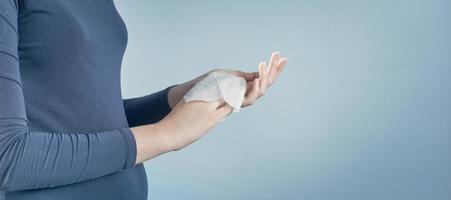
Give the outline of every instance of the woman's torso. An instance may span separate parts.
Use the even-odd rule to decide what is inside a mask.
[[[127,44],[127,33],[125,25],[116,10],[112,0],[19,0],[19,13],[18,20],[20,68],[27,115],[29,126],[32,131],[47,131],[80,133],[128,127],[123,105],[120,86],[120,74],[122,58]],[[6,200],[20,199],[47,200],[57,199],[72,200],[131,199],[144,200],[147,196],[147,184],[145,171],[141,164],[133,168],[92,180],[59,187],[6,193]]]

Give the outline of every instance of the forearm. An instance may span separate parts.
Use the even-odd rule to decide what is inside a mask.
[[[175,107],[180,100],[182,100],[183,96],[198,82],[203,79],[206,75],[207,74],[204,74],[192,80],[185,82],[174,87],[169,90],[168,95],[168,103],[171,109]]]
[[[125,99],[123,101],[124,108],[129,127],[133,127],[155,123],[159,121],[167,115],[172,109],[169,105],[168,98],[168,92],[175,86],[170,86],[163,90],[144,96],[135,98]]]
[[[81,133],[30,132],[22,120],[8,119],[10,120],[0,120],[0,190],[11,191],[52,187],[70,184],[92,179],[119,171],[134,166],[136,155],[136,148],[133,140],[133,136],[128,128],[105,131],[101,132]]]
[[[178,138],[174,136],[176,134],[169,132],[172,130],[171,126],[176,122],[163,123],[164,120],[158,119],[162,121],[156,123],[137,126],[130,128],[134,136],[136,143],[137,152],[136,153],[136,164],[138,164],[168,152],[176,150],[180,148],[180,146],[177,141]],[[171,110],[175,107],[187,92],[198,82],[204,78],[207,75],[205,74],[194,79],[181,84],[176,85],[166,88],[167,92],[166,96],[168,105]]]
[[[138,164],[173,150],[170,138],[167,138],[171,135],[164,131],[168,131],[168,128],[166,130],[158,123],[154,124],[146,125],[130,128],[136,141],[136,159],[135,164]]]
[[[187,103],[180,101],[174,108],[171,113],[158,123],[131,128],[131,130],[136,142],[136,160],[135,164],[138,164],[167,152],[180,150],[199,139],[199,138],[205,134],[221,120],[230,113],[232,108],[225,105],[221,106],[221,101],[205,102],[200,101]]]

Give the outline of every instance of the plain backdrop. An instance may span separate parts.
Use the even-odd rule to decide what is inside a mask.
[[[139,0],[132,1],[115,0],[116,5],[128,28],[129,41],[122,67],[122,89],[124,98],[142,96],[191,79],[214,68],[237,69],[255,72],[259,61],[268,59],[271,51],[279,51],[289,58],[289,63],[278,81],[256,105],[233,114],[203,138],[182,151],[166,154],[146,163],[149,186],[149,199],[237,200],[260,199],[354,200],[366,199],[451,200],[451,0],[413,0],[339,1],[314,0],[304,1],[241,1],[236,0],[222,1],[193,0],[167,1]]]

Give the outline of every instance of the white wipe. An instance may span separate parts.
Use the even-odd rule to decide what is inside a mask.
[[[229,105],[233,108],[233,112],[239,112],[246,90],[247,84],[245,79],[232,74],[228,72],[221,71],[213,72],[199,82],[189,91],[183,97],[186,102],[197,100],[208,101],[214,101],[222,99]]]

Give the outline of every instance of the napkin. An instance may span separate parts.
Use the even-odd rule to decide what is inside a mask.
[[[199,82],[190,90],[184,95],[183,99],[187,102],[198,100],[203,101],[216,101],[222,99],[229,105],[233,108],[233,112],[239,112],[243,101],[247,85],[246,80],[243,78],[232,74],[232,73],[224,71],[216,71],[211,73],[206,77]]]

